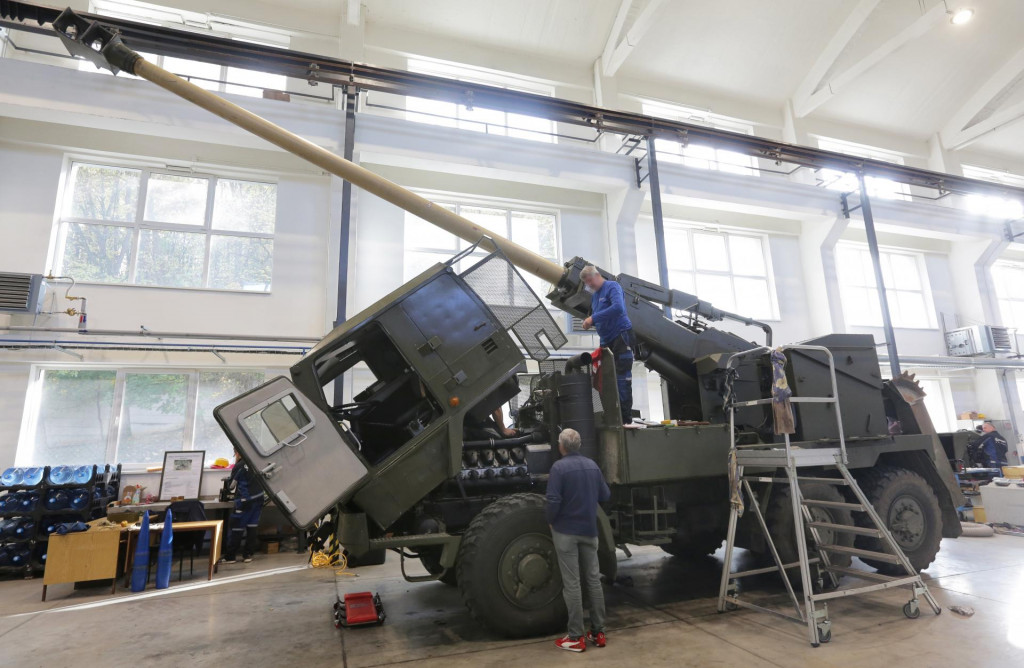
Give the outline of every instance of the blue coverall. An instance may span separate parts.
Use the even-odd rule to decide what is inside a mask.
[[[592,295],[591,316],[592,322],[598,333],[601,346],[609,348],[613,354],[623,424],[632,423],[632,366],[634,359],[632,350],[634,343],[632,324],[626,312],[623,291],[619,283],[606,279],[601,287]]]
[[[258,525],[264,502],[264,493],[253,473],[244,462],[238,461],[233,468],[229,479],[236,484],[235,507],[231,515],[229,536],[225,557],[228,561],[234,561],[244,540],[243,558],[252,558],[258,543]]]

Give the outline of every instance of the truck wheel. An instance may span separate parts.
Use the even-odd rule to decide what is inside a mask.
[[[420,556],[421,565],[432,575],[436,575],[446,570],[440,565],[441,548],[434,548],[421,551]],[[457,583],[456,574],[457,570],[457,566],[450,568],[437,580],[449,586],[455,586]]]
[[[879,466],[872,469],[856,472],[860,487],[905,554],[916,571],[921,571],[931,564],[939,549],[941,538],[941,512],[935,493],[925,479],[917,473],[903,468],[888,466]],[[867,559],[863,559],[865,563],[884,574],[893,575],[905,575],[903,566]],[[856,547],[868,550],[884,552],[881,539],[861,536],[857,538]],[[858,513],[858,523],[864,526],[869,524],[866,514]]]
[[[698,559],[712,554],[720,548],[726,537],[718,533],[705,533],[686,538],[676,537],[672,542],[660,545],[662,550],[672,556],[687,559]]]
[[[494,632],[509,637],[523,637],[551,633],[564,628],[567,617],[558,562],[544,510],[545,499],[540,495],[524,493],[511,495],[497,500],[489,505],[473,519],[463,536],[457,561],[457,579],[461,594],[472,616]]]
[[[793,563],[799,560],[794,527],[790,486],[786,484],[778,484],[773,491],[765,517],[773,541],[783,563]],[[813,482],[805,482],[800,485],[803,498],[827,501],[845,502],[846,500],[835,485]],[[807,507],[813,520],[823,522],[850,525],[854,524],[852,514],[849,510],[811,506]],[[854,543],[854,536],[848,533],[819,529],[818,533],[822,543],[852,547]],[[847,568],[851,562],[850,555],[829,553],[830,564]],[[792,582],[799,586],[801,581],[798,568],[787,570]],[[818,556],[808,532],[806,536],[809,557]],[[770,561],[771,557],[766,545],[766,556]]]

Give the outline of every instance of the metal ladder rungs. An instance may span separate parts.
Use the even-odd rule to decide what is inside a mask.
[[[864,507],[858,503],[838,502],[805,498],[801,500],[802,505],[807,506],[816,506],[828,508],[844,509],[856,511],[865,511]]]
[[[819,549],[837,553],[848,554],[854,556],[887,562],[888,563],[899,564],[900,560],[898,556],[892,554],[867,550],[839,545],[825,544],[819,546]]]
[[[814,521],[807,524],[811,527],[818,529],[823,529],[838,532],[849,533],[857,535],[869,536],[881,538],[882,534],[881,530],[874,528],[863,527]]]
[[[846,575],[872,581],[883,582],[890,582],[900,580],[915,580],[910,576],[892,576],[874,572],[863,571],[851,568],[836,566],[830,566],[827,570],[834,573]]]
[[[773,565],[771,566],[737,572],[729,572],[730,579],[746,577],[763,574],[771,572],[777,572],[779,566]],[[782,565],[782,568],[786,570],[793,568],[799,568],[800,562],[798,561]],[[808,559],[808,564],[816,564],[820,562],[819,558],[815,557]]]
[[[845,486],[848,484],[844,479],[840,478],[816,477],[798,477],[797,480],[801,482],[815,482]]]

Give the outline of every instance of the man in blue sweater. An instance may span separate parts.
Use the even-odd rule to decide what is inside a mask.
[[[597,464],[590,459],[580,454],[581,440],[579,433],[572,429],[565,429],[559,434],[558,445],[562,458],[552,466],[546,490],[546,513],[558,559],[563,585],[563,594],[568,610],[568,634],[555,642],[559,648],[575,652],[585,652],[587,639],[598,647],[605,647],[606,642],[604,625],[605,607],[598,563],[597,512],[599,503],[607,501],[610,497],[610,491]],[[581,581],[581,570],[586,582],[590,615],[590,630],[584,635]]]
[[[605,279],[593,265],[588,265],[582,270],[580,275],[588,290],[592,292],[591,316],[582,321],[584,329],[596,328],[602,348],[608,348],[612,351],[616,375],[623,425],[632,425],[632,372],[634,339],[631,321],[626,312],[623,290],[617,282]]]

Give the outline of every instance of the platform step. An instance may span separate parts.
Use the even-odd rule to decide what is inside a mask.
[[[820,545],[819,549],[830,552],[846,554],[859,557],[896,564],[900,563],[900,558],[892,554],[838,545],[825,544],[827,545]]]
[[[862,527],[824,522],[816,522],[809,522],[809,526],[818,529],[822,529],[858,535],[869,536],[881,538],[883,535],[881,530],[873,528]]]
[[[847,481],[842,478],[818,477],[798,477],[797,480],[801,482],[814,482],[837,485],[848,485]]]
[[[909,584],[919,579],[919,576],[891,576],[875,572],[871,572],[837,566],[829,566],[826,570],[832,573],[846,575],[872,581],[883,582],[890,582],[900,580],[907,580]]]
[[[855,511],[864,511],[864,507],[858,503],[853,503],[830,501],[805,498],[801,500],[802,505],[809,506],[815,506],[828,508],[845,509]]]

